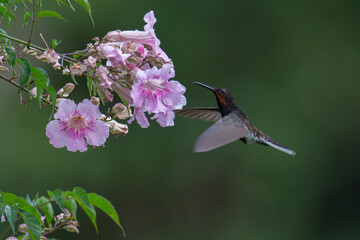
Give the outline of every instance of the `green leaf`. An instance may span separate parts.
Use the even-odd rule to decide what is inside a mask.
[[[73,215],[75,222],[77,218],[76,212],[77,210],[77,207],[76,200],[72,198],[70,199],[64,199],[64,202],[63,200],[64,205],[70,212]]]
[[[68,191],[66,191],[65,196],[68,197],[70,196],[71,197],[75,199],[79,205],[84,211],[90,219],[93,224],[96,231],[98,234],[98,228],[96,222],[96,214],[95,210],[91,205],[91,209],[88,208],[83,201],[76,193]],[[81,194],[79,195],[82,195],[81,191],[77,191]]]
[[[49,201],[49,199],[43,196],[36,200],[36,207],[40,208],[43,213],[45,214],[48,226],[49,226],[53,219],[54,213],[54,211],[52,205]]]
[[[66,0],[70,8],[74,11],[75,11],[74,7],[73,7],[71,2],[69,1],[71,0]]]
[[[32,12],[28,12],[26,11],[23,18],[23,23],[24,21],[22,28],[25,28],[27,26],[29,19],[33,17],[33,16]]]
[[[37,209],[27,202],[24,198],[18,197],[14,194],[10,193],[4,193],[2,196],[5,201],[5,203],[11,206],[16,205],[17,205],[18,208],[24,211],[32,214],[37,217],[40,222],[41,222],[41,216]]]
[[[111,203],[111,202],[106,199],[103,197],[94,193],[89,193],[88,196],[91,203],[93,205],[101,210],[107,214],[122,230],[125,237],[125,233],[123,228],[120,223],[118,215],[114,207]]]
[[[66,212],[64,208],[63,199],[63,195],[61,190],[59,189],[55,189],[53,192],[49,191],[48,192],[49,197],[54,199],[56,203],[63,212],[66,213]]]
[[[94,20],[93,20],[91,12],[91,6],[89,2],[87,1],[89,0],[75,0],[77,3],[81,5],[88,14],[92,22],[93,26],[95,26]]]
[[[51,85],[49,85],[48,90],[47,90],[50,96],[50,98],[52,102],[53,107],[55,107],[57,94],[56,93],[56,92],[53,86]]]
[[[5,208],[5,214],[10,225],[13,231],[14,234],[15,232],[15,223],[19,209],[17,205],[15,205],[11,207],[8,205],[6,205]]]
[[[61,40],[53,39],[52,42],[52,49],[55,49],[61,42]]]
[[[8,48],[5,48],[6,51],[8,55],[9,60],[8,61],[11,68],[14,74],[15,72],[14,73],[14,68],[16,57],[15,53],[12,49]]]
[[[38,88],[40,86],[44,89],[48,89],[49,83],[50,85],[50,80],[48,75],[46,71],[42,68],[38,67],[31,67],[31,76],[35,82],[35,83]]]
[[[89,93],[90,99],[93,95],[92,93],[93,87],[93,80],[89,77],[87,77],[87,86]]]
[[[54,11],[50,10],[41,10],[43,11],[39,11],[38,16],[38,18],[47,17],[52,17],[60,19],[66,22],[68,21],[64,18],[58,13]]]
[[[22,63],[22,73],[20,79],[20,86],[18,92],[20,92],[23,87],[24,86],[30,81],[31,69],[31,64],[24,58],[21,59]]]
[[[39,104],[40,109],[41,107],[42,96],[44,91],[44,90],[41,86],[37,86],[37,95],[36,97]]]
[[[75,193],[81,200],[89,210],[93,211],[95,214],[95,211],[93,207],[90,202],[87,192],[82,188],[80,187],[75,187],[74,189]]]
[[[76,80],[74,75],[70,73],[70,76],[73,81],[77,86],[78,84]]]
[[[29,213],[25,212],[19,214],[23,217],[21,218],[23,218],[28,230],[29,230],[31,237],[31,239],[36,240],[40,240],[41,234],[41,220],[39,223],[39,220],[33,215]]]

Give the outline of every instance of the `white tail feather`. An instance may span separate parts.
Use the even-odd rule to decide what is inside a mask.
[[[272,147],[288,154],[295,156],[296,152],[293,151],[282,146],[280,146],[276,144],[271,142],[264,139],[263,138],[263,142]]]

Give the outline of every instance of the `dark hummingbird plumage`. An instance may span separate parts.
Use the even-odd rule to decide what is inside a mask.
[[[193,82],[196,84],[211,90],[215,95],[218,104],[218,108],[187,108],[180,110],[175,110],[175,113],[181,116],[208,121],[214,121],[215,123],[202,134],[200,136],[197,140],[194,146],[194,152],[205,152],[219,147],[239,139],[246,144],[254,142],[260,144],[270,146],[291,155],[295,155],[295,152],[279,144],[263,133],[252,124],[240,108],[235,104],[234,99],[230,91],[224,88],[213,88],[199,82]]]

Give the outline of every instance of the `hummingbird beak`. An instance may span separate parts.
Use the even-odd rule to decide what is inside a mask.
[[[215,92],[215,89],[209,86],[199,82],[195,81],[194,80],[193,84],[199,85],[208,89],[214,92]]]

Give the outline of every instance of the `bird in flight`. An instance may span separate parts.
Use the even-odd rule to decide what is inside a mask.
[[[215,95],[218,104],[218,108],[212,107],[187,108],[179,110],[175,110],[175,114],[185,117],[202,120],[216,122],[212,126],[202,133],[196,141],[194,147],[194,152],[204,152],[212,150],[239,139],[246,144],[251,143],[256,143],[269,146],[291,155],[295,155],[294,151],[278,143],[262,132],[254,126],[240,108],[234,103],[234,99],[230,91],[224,88],[213,88],[202,83],[198,82],[193,82],[193,83],[211,90]]]

